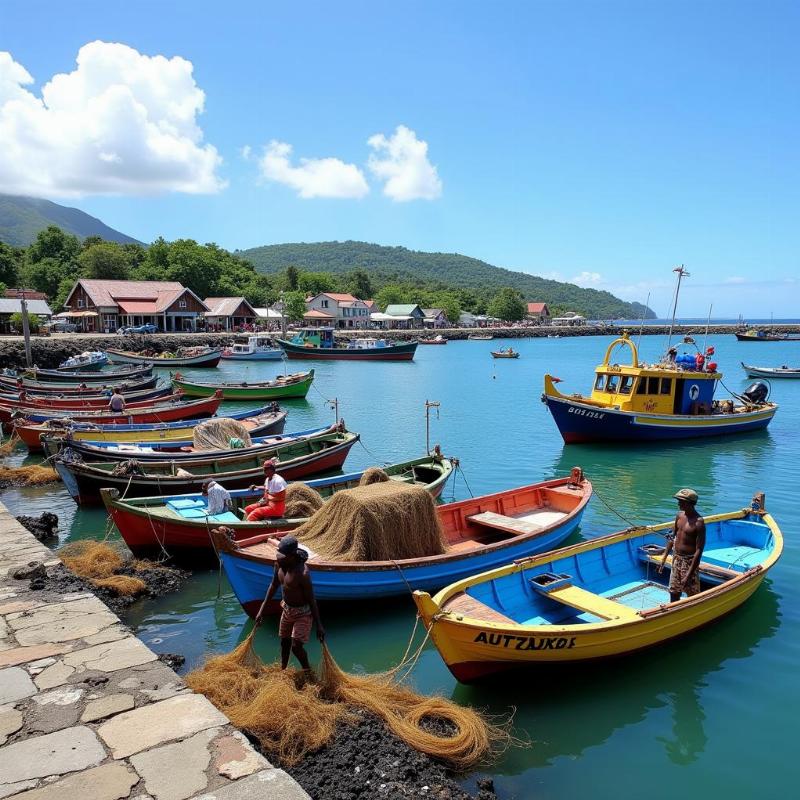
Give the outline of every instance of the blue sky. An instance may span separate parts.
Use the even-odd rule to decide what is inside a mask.
[[[128,45],[154,68],[137,98],[177,127],[171,144],[195,137],[184,156],[152,166],[151,143],[138,142],[136,120],[120,105],[108,105],[95,123],[91,94],[106,73],[131,74],[98,50],[81,84],[87,104],[79,119],[40,123],[60,134],[37,150],[24,141],[5,169],[0,155],[0,189],[26,190],[37,167],[42,171],[38,194],[81,208],[139,239],[190,237],[234,249],[276,242],[357,239],[418,249],[466,253],[506,267],[608,289],[627,299],[650,300],[657,312],[667,313],[674,265],[683,262],[692,274],[682,298],[681,314],[703,316],[713,301],[715,316],[798,316],[798,119],[800,6],[789,2],[645,2],[444,2],[362,3],[38,2],[0,2],[0,50],[11,54],[5,68],[28,71],[25,101],[34,102],[53,75],[74,72],[80,48],[95,41]],[[162,79],[158,55],[192,62],[191,79],[205,95],[202,112],[178,116],[154,87]],[[186,74],[171,72],[166,90],[182,101],[191,96]],[[397,138],[398,126],[407,127],[409,150]],[[0,113],[0,137],[22,128],[4,126]],[[94,150],[101,129],[105,149]]]

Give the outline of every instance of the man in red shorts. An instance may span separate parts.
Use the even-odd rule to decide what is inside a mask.
[[[247,521],[258,521],[271,518],[278,518],[283,516],[285,512],[285,502],[287,483],[276,471],[275,460],[264,461],[264,471],[265,477],[263,498],[256,503],[247,506],[245,510]],[[255,490],[260,487],[254,485],[249,488]]]
[[[256,624],[260,622],[264,611],[279,588],[282,592],[281,606],[282,610],[279,626],[279,633],[281,644],[281,665],[283,670],[287,668],[290,652],[294,654],[304,671],[310,669],[309,660],[304,645],[310,638],[312,622],[316,624],[318,640],[324,642],[325,632],[321,623],[311,581],[310,572],[306,565],[307,553],[298,546],[298,540],[293,535],[285,535],[278,544],[275,570],[269,589],[256,618]]]

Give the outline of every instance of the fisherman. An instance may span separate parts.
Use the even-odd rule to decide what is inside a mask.
[[[213,516],[222,513],[231,509],[232,505],[231,495],[227,490],[214,479],[207,479],[202,486],[202,495],[206,498],[207,506],[206,515]]]
[[[108,407],[113,413],[121,413],[125,411],[126,405],[125,400],[121,393],[119,388],[115,387],[109,402]]]
[[[662,572],[670,551],[674,550],[669,584],[670,602],[680,600],[682,592],[686,592],[687,596],[692,596],[700,592],[699,567],[706,540],[706,532],[704,520],[696,511],[698,496],[694,489],[682,488],[673,497],[678,500],[679,512],[676,517],[672,534],[668,536],[664,554],[658,572]]]
[[[304,644],[309,641],[312,623],[316,624],[317,639],[323,643],[325,635],[313,591],[310,572],[306,564],[308,553],[298,546],[298,541],[293,535],[285,535],[278,544],[276,562],[273,578],[265,598],[257,614],[256,623],[260,623],[265,609],[280,587],[282,594],[281,607],[282,611],[279,624],[279,635],[281,643],[281,669],[287,668],[290,652],[294,654],[304,670],[311,670]]]
[[[264,472],[265,476],[264,487],[264,496],[257,502],[246,507],[245,512],[247,516],[247,521],[259,521],[265,519],[282,517],[285,512],[285,503],[287,483],[276,471],[276,462],[273,458],[264,462]],[[258,485],[252,485],[249,490],[254,491],[258,489]]]

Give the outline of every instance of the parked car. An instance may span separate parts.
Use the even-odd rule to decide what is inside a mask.
[[[146,323],[138,326],[131,326],[117,329],[117,333],[121,335],[132,334],[142,334],[155,333],[159,330],[156,325],[151,323]]]
[[[47,329],[50,333],[73,333],[77,331],[77,324],[62,320],[58,320],[42,327]]]

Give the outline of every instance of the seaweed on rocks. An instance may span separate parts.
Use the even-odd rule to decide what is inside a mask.
[[[59,521],[58,516],[50,512],[44,512],[38,518],[33,516],[21,515],[16,517],[17,521],[30,532],[35,536],[37,540],[42,541],[56,537],[58,534],[58,529]]]

